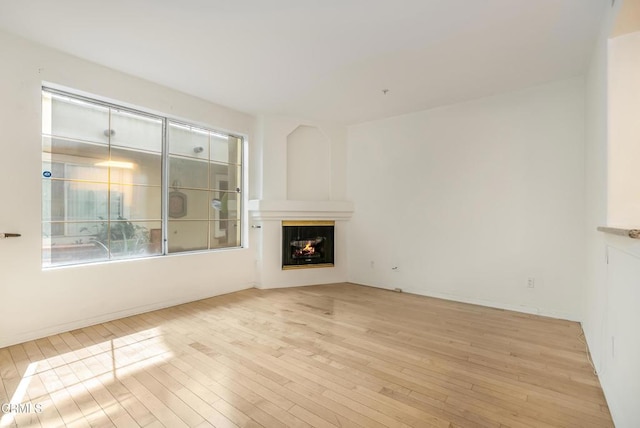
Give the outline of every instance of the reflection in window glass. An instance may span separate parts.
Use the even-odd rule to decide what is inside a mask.
[[[44,267],[160,255],[169,253],[241,246],[240,232],[241,210],[241,157],[242,139],[182,123],[169,121],[165,118],[74,96],[45,88],[42,97],[42,221],[43,263]],[[168,166],[166,184],[163,178],[163,162],[165,158]],[[169,218],[163,219],[163,203]],[[168,153],[162,152],[167,145]]]
[[[240,144],[238,138],[174,122],[169,122],[169,131],[170,171],[169,180],[172,191],[170,198],[175,200],[175,205],[170,205],[169,214],[170,226],[169,243],[169,252],[190,251],[194,249],[236,247],[240,245],[239,230],[228,231],[228,220],[239,221],[240,211],[240,188],[241,166],[237,163]],[[215,220],[202,223],[199,220]],[[206,239],[201,236],[204,231]]]
[[[208,189],[209,185],[209,179],[208,175],[209,169],[207,161],[203,160],[170,155],[169,162],[170,186],[176,188]]]

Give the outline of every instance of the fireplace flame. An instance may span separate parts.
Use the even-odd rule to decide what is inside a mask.
[[[315,253],[315,247],[311,245],[313,243],[310,241],[308,241],[306,245],[302,250],[302,253],[306,255],[310,255]]]
[[[304,239],[296,240],[289,242],[292,250],[292,257],[297,258],[322,257],[323,251],[321,244],[325,241],[323,237],[318,237],[310,239],[306,237]]]

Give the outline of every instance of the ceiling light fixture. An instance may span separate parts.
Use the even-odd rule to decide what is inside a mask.
[[[135,165],[131,162],[115,161],[110,160],[108,161],[104,161],[96,163],[95,162],[95,166],[111,167],[118,168],[129,169],[133,169]]]

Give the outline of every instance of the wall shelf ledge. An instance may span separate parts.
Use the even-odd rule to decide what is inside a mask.
[[[628,237],[634,239],[640,239],[640,228],[634,229],[621,228],[613,227],[598,227],[597,230],[601,232],[622,236]]]
[[[251,217],[255,220],[284,219],[294,218],[295,219],[323,219],[346,220],[350,219],[354,211],[354,204],[350,201],[327,200],[321,201],[281,200],[249,200],[248,209]]]

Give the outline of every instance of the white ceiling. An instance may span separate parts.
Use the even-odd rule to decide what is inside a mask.
[[[268,113],[350,124],[429,108],[582,74],[585,70],[605,8],[610,6],[610,0],[111,0],[0,0],[0,28],[85,59],[233,108],[252,113]],[[390,89],[386,96],[381,89]]]

